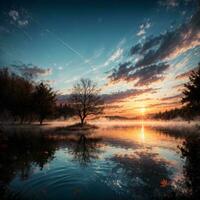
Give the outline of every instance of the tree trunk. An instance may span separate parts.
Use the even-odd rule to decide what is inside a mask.
[[[22,125],[24,121],[24,116],[21,116],[20,123]]]
[[[43,121],[43,119],[40,119],[40,125],[42,125]]]
[[[84,118],[81,117],[81,126],[83,126],[84,122]]]

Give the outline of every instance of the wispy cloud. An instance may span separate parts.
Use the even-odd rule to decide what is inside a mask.
[[[28,76],[34,78],[36,78],[40,76],[47,76],[52,74],[52,68],[44,68],[31,64],[14,64],[10,66],[11,71],[13,69],[19,73],[24,76]]]
[[[29,23],[29,16],[25,14],[23,13],[25,12],[21,12],[17,10],[10,10],[8,13],[8,14],[11,19],[11,23],[13,23],[18,26],[23,27],[28,25]]]
[[[107,66],[111,63],[117,61],[120,57],[121,59],[121,57],[123,54],[123,49],[121,48],[119,48],[114,52],[113,53],[107,60],[104,64],[104,66]]]
[[[8,14],[14,21],[17,21],[19,18],[19,12],[15,10],[10,10]]]
[[[176,100],[178,103],[177,99],[179,99],[179,101],[182,96],[181,94],[177,94],[179,95],[170,96],[161,98],[160,100],[163,101]]]
[[[189,78],[190,74],[191,75],[193,71],[196,72],[199,68],[200,67],[196,67],[188,71],[183,73],[176,76],[176,79],[185,79]]]
[[[146,34],[146,30],[150,28],[151,26],[151,24],[149,20],[147,22],[143,23],[139,26],[139,30],[136,35],[138,36],[142,36]]]
[[[140,95],[146,93],[152,92],[154,90],[151,88],[147,88],[149,89],[129,89],[125,91],[116,92],[116,93],[107,94],[103,94],[102,96],[105,102],[106,103],[111,104],[109,103],[119,102],[125,100],[125,99],[135,97]]]
[[[64,69],[62,68],[64,67],[60,66],[59,65],[58,70],[62,71]]]
[[[162,0],[158,1],[159,5],[166,7],[169,9],[169,8],[173,8],[178,6],[180,2],[180,0]]]

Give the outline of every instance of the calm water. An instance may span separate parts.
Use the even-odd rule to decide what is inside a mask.
[[[180,183],[184,184],[185,174],[184,170],[187,158],[183,157],[180,150],[177,146],[181,146],[185,140],[183,132],[170,129],[149,127],[141,123],[137,126],[125,127],[108,127],[96,129],[91,131],[77,132],[71,134],[57,131],[47,131],[44,133],[34,133],[24,132],[17,133],[13,131],[8,137],[1,136],[0,155],[0,194],[7,199],[64,199],[76,199],[99,200],[106,199],[110,200],[115,199],[161,199],[172,192]]]

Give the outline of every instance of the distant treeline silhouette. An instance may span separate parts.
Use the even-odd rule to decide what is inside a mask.
[[[167,111],[157,113],[153,115],[153,118],[156,119],[169,120],[177,118],[181,118],[187,120],[193,119],[194,118],[198,116],[199,116],[199,112],[196,110],[190,109],[187,107],[183,107],[181,108],[177,108]]]
[[[71,108],[65,104],[57,106],[56,103],[56,94],[51,87],[47,84],[43,82],[37,83],[30,79],[26,77],[21,76],[11,72],[8,69],[4,68],[0,70],[0,109],[1,113],[0,116],[2,121],[7,121],[11,120],[15,122],[19,122],[22,124],[25,122],[31,123],[33,121],[39,121],[41,125],[44,119],[49,118],[61,117],[62,116],[65,118],[73,113]]]
[[[182,108],[176,108],[168,111],[162,112],[157,113],[153,115],[153,118],[157,119],[161,119],[168,120],[173,119],[179,117],[189,120],[194,118],[200,115],[200,62],[198,65],[198,71],[193,71],[189,77],[189,82],[185,84],[184,83],[183,97],[181,101],[182,105],[183,104]]]

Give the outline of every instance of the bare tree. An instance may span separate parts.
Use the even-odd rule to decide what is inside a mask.
[[[95,83],[88,79],[82,79],[76,84],[75,84],[73,88],[72,93],[70,96],[70,103],[73,109],[74,109],[75,115],[77,115],[80,119],[81,124],[82,126],[85,122],[86,117],[90,115],[97,115],[102,113],[103,109],[103,102],[99,94],[99,90],[100,91],[97,87]]]

